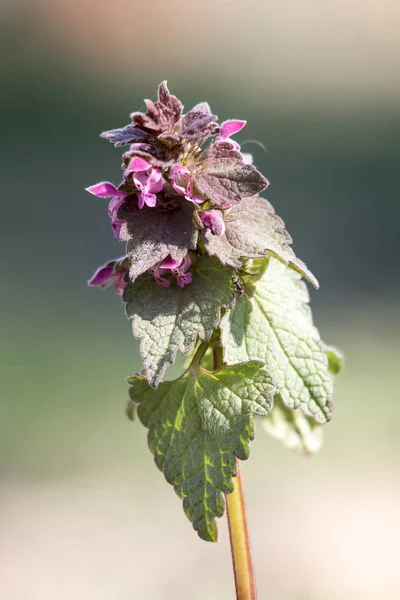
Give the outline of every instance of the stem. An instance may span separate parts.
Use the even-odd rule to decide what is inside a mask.
[[[199,346],[192,360],[190,367],[191,368],[195,369],[200,365],[201,361],[209,346],[209,342],[202,342]]]
[[[225,495],[231,548],[231,553],[235,580],[236,594],[237,600],[257,600],[257,595],[254,571],[252,561],[245,503],[240,465],[240,461],[236,459],[237,471],[237,475],[234,479],[234,492]],[[213,350],[214,360],[214,367],[217,369],[223,365],[222,348],[219,346],[214,346]]]

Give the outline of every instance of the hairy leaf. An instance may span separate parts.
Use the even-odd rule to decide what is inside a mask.
[[[143,275],[133,284],[129,284],[124,290],[124,299],[128,316],[133,319],[133,333],[140,341],[140,347],[147,378],[153,386],[157,386],[167,367],[173,363],[176,357],[178,350],[184,354],[190,351],[198,337],[203,340],[209,340],[214,330],[219,325],[222,307],[230,307],[234,303],[236,294],[232,276],[234,272],[232,268],[222,266],[216,258],[205,257],[198,259],[192,274],[192,282],[182,289],[172,280],[168,289],[158,285],[153,277],[147,274]]]
[[[260,362],[254,361],[222,368],[212,373],[199,367],[195,370],[189,369],[178,381],[164,382],[156,389],[151,388],[144,377],[137,376],[130,379],[130,397],[133,402],[139,404],[138,415],[143,424],[149,428],[148,441],[156,463],[183,502],[184,511],[201,538],[208,541],[217,541],[218,533],[215,518],[222,516],[224,509],[223,493],[233,492],[232,477],[236,476],[236,458],[243,460],[249,456],[249,441],[254,438],[254,427],[251,414],[266,415],[272,408],[274,389],[271,379]]]
[[[219,236],[213,235],[209,229],[204,229],[203,236],[206,249],[209,254],[218,256],[222,263],[237,267],[242,265],[241,257],[258,258],[273,255],[284,263],[301,273],[318,289],[318,282],[303,262],[296,257],[290,246],[292,239],[285,229],[283,220],[276,215],[274,209],[268,201],[257,196],[242,200],[239,204],[232,207],[225,219],[225,233]]]
[[[213,144],[206,152],[194,170],[194,182],[199,191],[217,205],[227,203],[231,204],[239,202],[244,198],[252,196],[259,193],[268,186],[268,182],[260,172],[252,165],[244,163],[242,155],[238,151],[234,150],[231,144],[226,142],[219,142]]]
[[[206,102],[200,102],[194,106],[190,112],[201,112],[206,114],[211,115],[212,113],[210,105]]]
[[[129,275],[132,282],[140,275],[170,254],[174,260],[184,257],[189,249],[196,249],[198,233],[194,221],[195,205],[179,197],[179,205],[174,209],[168,211],[158,207],[152,208],[145,206],[139,210],[136,196],[129,196],[118,211],[118,218],[126,222],[122,227],[120,236],[127,244],[127,254],[131,263]]]
[[[312,454],[320,450],[323,440],[323,428],[312,419],[299,410],[293,410],[286,407],[279,395],[274,397],[274,408],[268,416],[261,419],[263,425],[266,431],[273,437],[283,442],[287,447],[296,451],[301,454]]]
[[[131,123],[126,126],[122,128],[106,131],[101,134],[101,136],[107,139],[111,142],[115,144],[116,147],[122,146],[130,143],[134,143],[143,142],[147,141],[148,134],[138,129],[135,125]]]
[[[254,286],[251,281],[251,276],[244,277],[245,292],[221,324],[225,358],[227,364],[254,359],[263,360],[275,383],[283,401],[288,408],[296,409],[300,406],[306,415],[312,417],[319,423],[326,423],[331,417],[332,378],[328,370],[328,360],[318,333],[312,322],[311,314],[308,304],[309,298],[306,286],[300,279],[299,275],[272,257],[268,262],[268,266]]]
[[[138,112],[131,115],[132,119],[138,128],[148,131],[156,135],[162,134],[170,130],[181,119],[183,104],[174,96],[170,94],[165,80],[160,85],[158,89],[158,100],[154,103],[150,100],[145,100],[147,109],[146,114]]]
[[[199,141],[216,134],[219,130],[219,126],[216,122],[217,116],[205,112],[200,110],[193,110],[183,116],[180,133],[181,137],[187,140],[195,141]]]

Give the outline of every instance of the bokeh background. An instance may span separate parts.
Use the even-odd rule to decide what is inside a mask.
[[[335,418],[326,428],[326,443],[319,456],[301,459],[259,430],[244,474],[260,599],[300,600],[399,599],[400,593],[399,363],[400,359],[399,262],[400,4],[395,0],[209,0],[195,1],[132,0],[0,0],[1,236],[2,278],[1,292],[0,549],[0,597],[4,600],[204,600],[234,598],[226,522],[220,519],[220,544],[209,545],[197,538],[184,516],[180,502],[154,465],[146,444],[146,432],[139,422],[131,424],[123,415],[128,392],[124,379],[140,367],[138,349],[115,293],[87,289],[86,280],[103,260],[123,254],[123,247],[112,237],[105,202],[88,195],[83,188],[104,179],[119,181],[120,152],[98,137],[100,131],[127,124],[129,112],[142,108],[144,97],[155,98],[156,86],[163,78],[188,107],[206,99],[220,118],[248,119],[248,125],[238,138],[271,182],[267,195],[295,239],[295,249],[320,279],[321,289],[311,293],[315,317],[325,340],[345,350],[346,368],[337,381]],[[250,140],[262,141],[266,152]]]

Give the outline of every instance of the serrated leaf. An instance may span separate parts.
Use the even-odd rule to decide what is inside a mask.
[[[301,454],[309,455],[319,451],[323,442],[323,430],[322,426],[317,424],[312,418],[308,417],[302,412],[298,410],[293,410],[286,407],[278,394],[274,399],[274,407],[269,415],[260,419],[265,430],[273,437],[281,441],[283,444]]]
[[[215,134],[219,131],[219,127],[216,121],[218,116],[207,113],[202,110],[192,110],[183,116],[180,128],[180,134],[184,139],[199,142],[203,141],[208,137]]]
[[[247,292],[240,298],[221,324],[225,360],[227,364],[254,359],[263,360],[275,383],[284,403],[289,408],[294,409],[301,407],[304,413],[320,423],[325,423],[331,418],[332,410],[331,400],[333,389],[332,379],[328,369],[328,360],[317,330],[314,326],[308,304],[309,298],[306,286],[300,279],[299,275],[275,259],[271,258],[265,271],[253,286],[250,275],[244,279]]]
[[[120,237],[127,242],[127,254],[131,263],[129,274],[131,281],[135,281],[138,276],[169,255],[174,259],[179,259],[184,257],[189,249],[195,249],[197,244],[198,232],[194,221],[195,205],[178,197],[179,205],[175,208],[168,211],[160,207],[151,208],[145,205],[142,209],[139,209],[136,196],[129,196],[118,211],[118,218],[126,222],[122,225]]]
[[[205,153],[203,157],[196,166],[194,173],[194,182],[201,194],[207,197],[218,206],[226,203],[230,204],[240,202],[243,198],[252,196],[259,193],[268,186],[268,182],[260,172],[252,165],[244,163],[242,155],[238,151],[234,150],[231,144],[224,142],[219,142],[213,144]]]
[[[318,282],[302,261],[296,257],[290,246],[292,239],[285,229],[283,220],[276,215],[272,205],[266,200],[255,196],[250,198],[246,198],[232,208],[225,219],[225,233],[219,236],[213,235],[209,229],[204,229],[203,236],[206,249],[209,254],[218,256],[222,263],[237,267],[242,266],[242,257],[253,258],[259,258],[273,255],[287,265],[299,272],[318,289]]]
[[[254,427],[251,414],[266,415],[272,408],[274,388],[270,378],[260,362],[256,361],[222,368],[212,373],[200,368],[188,371],[179,379],[172,382],[162,382],[157,389],[151,388],[144,377],[137,376],[130,379],[130,398],[138,405],[138,415],[143,424],[149,428],[148,441],[156,463],[183,502],[184,511],[201,538],[208,541],[217,541],[218,533],[215,518],[222,516],[224,509],[223,493],[230,493],[233,489],[232,477],[236,476],[236,458],[243,460],[249,456],[249,441],[254,438]]]
[[[155,103],[150,100],[145,100],[147,110],[146,114],[138,112],[130,115],[137,127],[158,135],[162,134],[170,130],[173,126],[179,122],[182,114],[182,104],[175,96],[171,95],[168,89],[166,80],[160,84],[158,91],[158,99]]]
[[[328,366],[329,370],[333,375],[337,375],[342,369],[344,360],[343,353],[339,350],[333,346],[325,345],[324,344],[324,348],[328,358]]]
[[[190,351],[196,341],[197,336],[202,340],[209,340],[214,330],[219,325],[222,307],[229,308],[235,302],[235,286],[232,280],[233,268],[223,266],[216,258],[204,257],[198,259],[192,274],[192,282],[182,289],[173,281],[169,282],[171,287],[165,288],[157,284],[154,278],[147,274],[142,276],[133,284],[128,284],[124,292],[124,299],[128,316],[133,319],[133,333],[140,341],[140,349],[147,378],[153,386],[157,386],[167,367],[173,363],[176,357],[178,350],[184,354]]]

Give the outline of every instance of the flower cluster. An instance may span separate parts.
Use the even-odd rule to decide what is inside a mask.
[[[92,195],[109,199],[108,211],[114,236],[127,242],[127,255],[121,261],[113,261],[100,268],[88,284],[103,286],[115,278],[117,291],[121,293],[123,282],[133,281],[144,272],[150,273],[161,286],[168,287],[175,277],[178,285],[182,287],[191,283],[191,267],[197,253],[216,254],[224,264],[230,264],[228,257],[213,249],[213,238],[224,238],[230,210],[244,199],[257,196],[269,183],[253,165],[251,156],[242,153],[239,144],[231,138],[242,129],[247,122],[239,120],[229,120],[219,125],[208,104],[202,102],[185,114],[182,103],[170,93],[165,82],[159,86],[157,102],[146,100],[146,113],[137,112],[131,115],[132,122],[125,127],[100,134],[117,146],[129,145],[129,150],[123,155],[122,180],[118,187],[108,181],[86,188]],[[259,252],[253,253],[248,256],[258,256]]]

